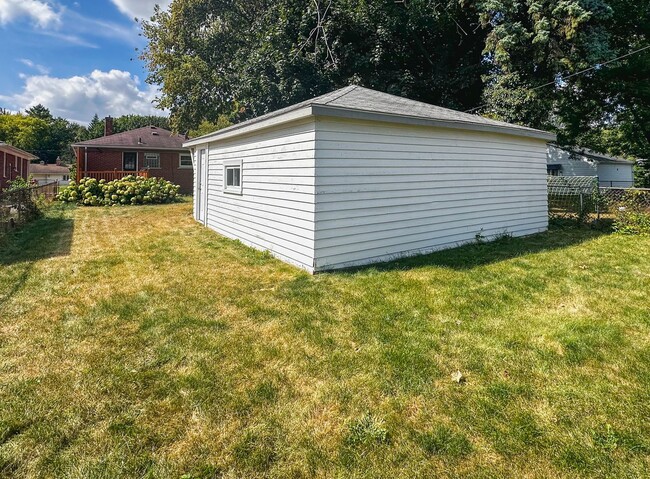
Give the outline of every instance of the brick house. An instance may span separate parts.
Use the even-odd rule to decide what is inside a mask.
[[[72,145],[77,161],[77,178],[90,177],[109,180],[116,179],[129,175],[135,175],[151,177],[160,177],[179,185],[182,193],[191,194],[193,189],[193,170],[191,152],[182,146],[186,138],[159,127],[149,126],[120,133],[113,134],[112,118],[108,117],[105,123],[105,135],[99,138],[77,143]]]
[[[0,176],[0,190],[7,188],[10,181],[13,181],[20,177],[26,180],[28,179],[30,167],[30,161],[38,159],[37,157],[25,151],[0,141],[0,166],[2,169]]]

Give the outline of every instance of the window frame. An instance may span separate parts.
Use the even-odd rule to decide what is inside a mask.
[[[547,164],[547,175],[550,176],[563,176],[562,172],[563,172],[562,164]]]
[[[122,154],[122,171],[129,171],[137,172],[138,170],[138,160],[139,160],[138,156],[139,156],[137,151],[123,151]],[[134,169],[126,169],[125,162],[125,157],[127,154],[131,155],[135,155],[135,165]]]
[[[225,193],[242,195],[243,175],[243,160],[227,160],[223,162],[223,190]],[[227,184],[227,174],[229,169],[239,169],[239,185],[237,186]]]
[[[192,169],[193,167],[193,158],[192,154],[188,152],[189,153],[180,153],[179,155],[179,159],[178,168],[181,169]],[[182,162],[182,158],[185,157],[189,157],[190,163],[189,165],[183,165]]]
[[[143,163],[144,163],[143,167],[149,169],[162,169],[161,166],[161,157],[160,153],[152,152],[145,152],[143,155]],[[149,160],[146,155],[155,155],[157,156],[157,160],[158,166],[150,166],[149,164]]]

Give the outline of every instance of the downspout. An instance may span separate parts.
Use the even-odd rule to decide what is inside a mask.
[[[85,153],[84,168],[84,172],[87,172],[88,150],[88,146],[84,147]]]

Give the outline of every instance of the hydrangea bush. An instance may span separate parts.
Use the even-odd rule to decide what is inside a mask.
[[[127,205],[154,204],[168,203],[176,201],[180,187],[162,178],[147,178],[130,175],[121,179],[108,182],[104,179],[84,178],[77,182],[71,181],[69,185],[61,191],[57,197],[58,201],[88,206],[104,206]]]

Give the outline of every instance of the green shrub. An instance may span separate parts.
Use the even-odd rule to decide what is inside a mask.
[[[650,235],[650,200],[645,191],[635,190],[629,190],[624,196],[616,214],[614,225],[614,230],[623,234],[646,235]]]
[[[146,178],[130,175],[121,179],[108,182],[91,178],[81,179],[78,183],[71,181],[68,187],[62,190],[57,197],[58,201],[88,206],[104,206],[154,204],[168,203],[176,201],[180,187],[162,178]]]

